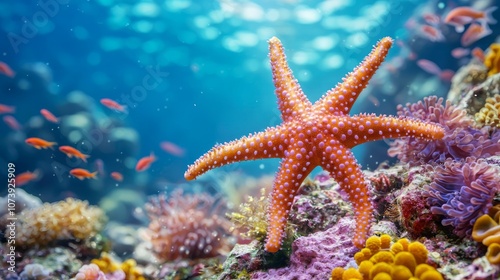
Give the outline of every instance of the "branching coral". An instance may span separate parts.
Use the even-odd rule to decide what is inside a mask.
[[[231,230],[235,229],[241,229],[241,233],[242,237],[250,239],[255,239],[261,241],[265,239],[267,232],[267,209],[268,201],[267,197],[265,193],[266,189],[262,187],[260,198],[256,199],[249,195],[247,202],[240,205],[239,212],[233,212],[227,215],[235,225]]]
[[[487,67],[489,76],[500,72],[500,44],[495,43],[490,45],[489,50],[485,58],[484,65]]]
[[[459,161],[447,160],[444,165],[435,167],[435,177],[431,184],[424,187],[426,191],[424,195],[428,197],[428,203],[432,206],[431,211],[435,214],[446,216],[442,221],[443,226],[453,226],[453,231],[458,237],[470,236],[472,231],[472,226],[478,217],[486,213],[492,204],[495,194],[500,189],[500,174],[498,169],[488,164],[485,160],[469,158],[464,161]]]
[[[475,121],[484,126],[486,125],[495,127],[500,128],[500,95],[497,94],[492,97],[487,98],[483,108],[479,112],[475,114]]]
[[[409,137],[402,139],[398,139],[391,143],[388,153],[391,156],[397,156],[399,160],[412,166],[416,166],[425,163],[443,163],[447,158],[458,159],[464,159],[468,157],[485,157],[500,154],[500,141],[498,134],[495,139],[490,139],[489,133],[487,129],[482,129],[474,128],[474,120],[467,115],[466,111],[453,106],[449,101],[443,106],[443,99],[434,96],[424,98],[424,101],[413,104],[407,104],[407,107],[398,106],[398,115],[402,117],[411,117],[430,122],[438,123],[445,128],[445,135],[441,140],[425,141],[413,137]]]
[[[151,221],[149,227],[148,236],[152,244],[154,254],[160,259],[164,261],[170,261],[178,259],[193,259],[214,257],[220,255],[221,252],[229,250],[230,242],[229,235],[230,222],[221,215],[226,209],[226,201],[222,199],[217,199],[207,194],[183,195],[181,191],[175,191],[168,200],[163,194],[153,198],[145,206]]]
[[[106,218],[102,210],[93,206],[89,206],[88,202],[70,198],[51,204],[47,203],[37,208],[33,209],[27,209],[21,212],[18,217],[18,228],[16,238],[16,243],[20,246],[24,247],[41,246],[47,246],[57,241],[68,240],[74,240],[81,241],[92,237],[102,229],[105,223]]]
[[[331,280],[354,279],[435,279],[443,279],[442,275],[433,267],[427,264],[428,251],[422,243],[418,242],[411,242],[405,238],[401,239],[391,245],[391,237],[387,235],[373,236],[367,239],[366,243],[366,247],[354,255],[354,257],[359,269],[351,268],[346,269],[339,267],[332,269]]]

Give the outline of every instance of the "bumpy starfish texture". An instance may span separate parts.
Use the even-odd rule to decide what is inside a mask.
[[[382,62],[392,44],[392,39],[387,37],[380,40],[363,62],[342,80],[344,81],[328,92],[318,101],[313,106],[303,92],[288,66],[281,42],[274,36],[269,41],[271,65],[278,103],[282,115],[283,123],[279,126],[268,128],[264,131],[231,142],[216,146],[197,160],[185,173],[185,179],[191,180],[211,169],[235,162],[268,158],[282,158],[274,183],[268,213],[269,226],[265,249],[270,252],[275,252],[280,249],[289,212],[297,191],[304,179],[318,165],[329,172],[347,194],[354,208],[357,223],[353,242],[359,249],[363,246],[372,221],[373,209],[369,187],[351,150],[355,146],[362,143],[387,138],[395,138],[409,136],[427,139],[441,139],[444,135],[444,129],[436,124],[427,123],[414,119],[369,114],[347,115],[357,98]]]

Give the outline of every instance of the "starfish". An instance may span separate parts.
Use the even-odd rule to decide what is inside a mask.
[[[387,138],[396,138],[409,136],[431,140],[444,137],[444,129],[437,124],[427,123],[416,119],[370,114],[361,114],[350,116],[349,112],[358,97],[385,58],[392,43],[392,39],[387,37],[380,40],[363,62],[350,73],[334,88],[330,90],[313,105],[305,96],[287,63],[283,47],[278,38],[274,37],[269,40],[271,68],[282,119],[282,124],[222,145],[217,145],[189,166],[185,174],[186,180],[191,180],[211,169],[235,162],[268,158],[282,158],[279,169],[276,175],[268,209],[268,229],[265,249],[269,252],[278,252],[285,234],[285,228],[289,212],[298,189],[306,177],[315,167],[320,166],[329,173],[346,193],[353,207],[356,221],[356,229],[353,240],[355,246],[362,249],[372,222],[373,208],[368,183],[364,178],[362,171],[351,150],[355,146],[362,143]]]

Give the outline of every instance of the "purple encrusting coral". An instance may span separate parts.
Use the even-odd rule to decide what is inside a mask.
[[[252,279],[294,279],[298,280],[321,279],[329,279],[332,269],[339,266],[344,267],[358,250],[352,243],[352,235],[355,230],[353,217],[343,217],[339,222],[329,229],[306,236],[300,237],[293,242],[292,247],[293,252],[290,258],[290,266],[276,269],[270,269],[265,272],[256,272],[252,274]]]
[[[400,161],[415,166],[426,163],[443,163],[447,158],[458,159],[464,159],[468,157],[473,157],[480,158],[500,154],[500,132],[494,133],[490,138],[488,128],[479,129],[474,127],[474,121],[465,111],[454,106],[448,101],[443,106],[443,99],[434,96],[424,98],[424,100],[413,104],[407,104],[405,108],[401,105],[398,106],[398,115],[402,117],[410,117],[420,119],[425,121],[437,123],[443,126],[445,130],[445,135],[442,140],[427,141],[413,137],[409,137],[402,139],[398,139],[391,143],[388,153],[391,156],[397,156]]]
[[[497,168],[488,164],[486,160],[480,159],[468,158],[464,161],[454,161],[449,159],[442,165],[434,167],[435,178],[431,184],[424,187],[428,202],[431,206],[432,213],[446,216],[442,221],[442,225],[454,227],[453,231],[458,237],[470,236],[472,231],[472,227],[477,218],[485,214],[492,205],[492,202],[496,193],[500,188],[500,173]]]

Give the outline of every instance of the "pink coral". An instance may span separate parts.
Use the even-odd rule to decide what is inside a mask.
[[[90,264],[88,265],[83,265],[79,270],[75,277],[72,279],[77,280],[108,280],[106,276],[104,274],[99,268],[96,264]]]
[[[214,257],[220,255],[221,251],[228,251],[230,246],[229,231],[230,223],[222,214],[226,208],[226,204],[225,200],[218,200],[207,194],[183,195],[181,191],[175,191],[168,200],[164,195],[160,195],[154,198],[146,205],[146,209],[151,222],[149,226],[148,235],[153,247],[154,254],[160,259],[164,261],[170,261],[178,259],[193,259]]]

